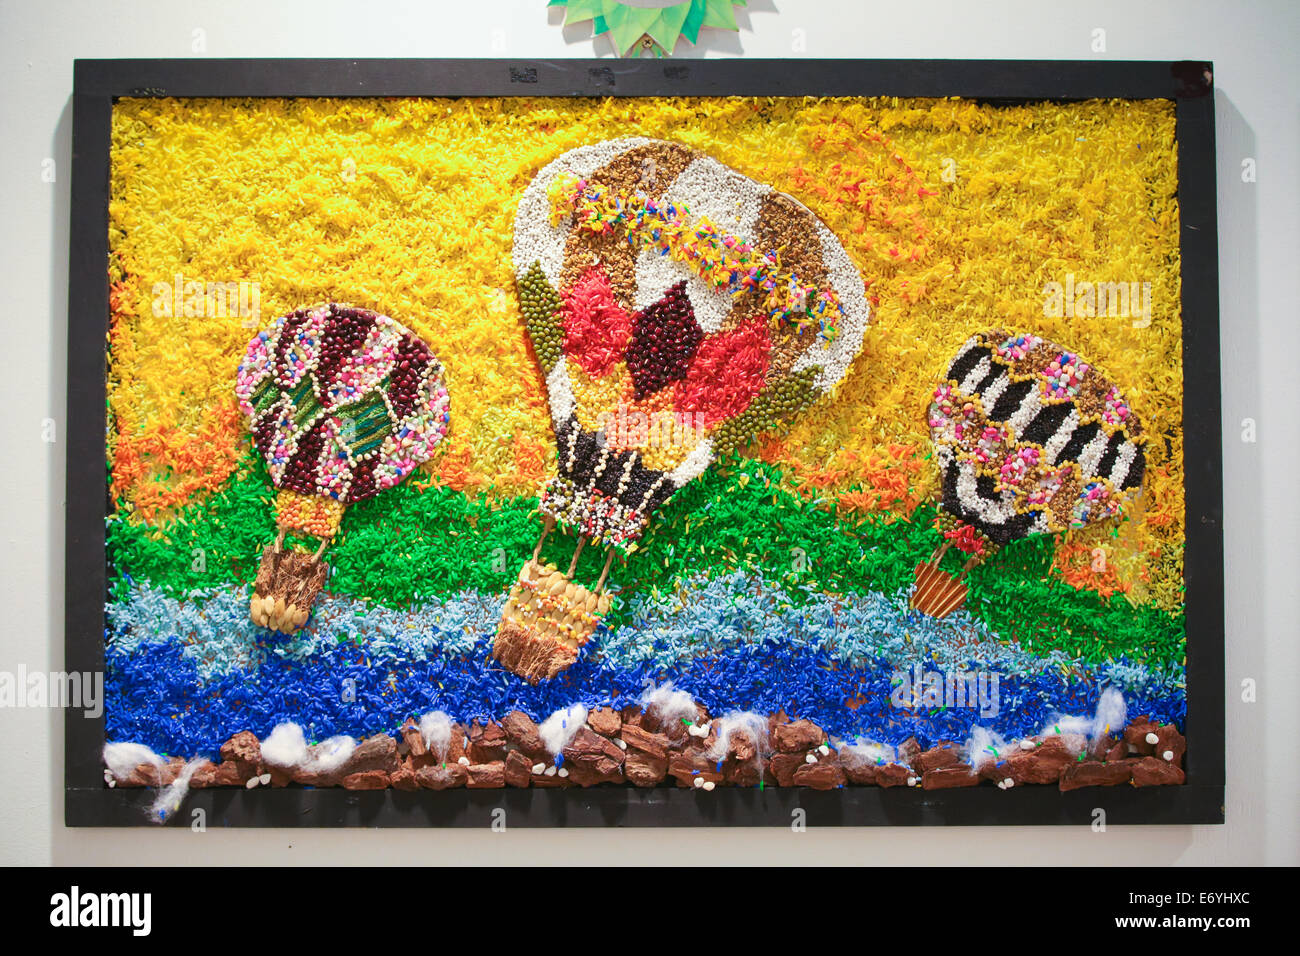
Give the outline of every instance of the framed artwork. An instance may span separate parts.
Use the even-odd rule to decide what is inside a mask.
[[[1143,62],[270,60],[264,61],[77,61],[71,249],[66,653],[68,670],[105,676],[104,712],[67,716],[66,821],[73,826],[180,824],[194,812],[228,826],[789,825],[1060,824],[1223,821],[1223,602],[1212,68],[1207,64]]]

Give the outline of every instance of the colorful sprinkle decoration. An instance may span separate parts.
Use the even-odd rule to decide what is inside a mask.
[[[745,741],[775,715],[812,722],[823,736],[792,755],[789,772],[832,788],[850,760],[887,776],[907,749],[950,743],[961,759],[999,767],[1082,738],[1099,747],[1142,714],[1160,739],[1182,727],[1186,715],[1181,321],[1174,107],[1159,100],[1024,104],[1013,109],[954,98],[522,98],[279,100],[121,98],[112,109],[110,292],[105,722],[109,741],[144,744],[165,757],[214,757],[234,734],[300,726],[306,744],[400,733],[404,722],[439,712],[469,735],[517,710],[536,722],[584,711],[556,735],[591,732],[617,747],[601,720],[655,720],[677,754],[700,753],[667,777],[709,801],[713,785],[775,786],[776,778],[738,776]],[[1044,288],[1070,273],[1095,285],[1137,277],[1151,285],[1149,322],[1046,309]],[[257,616],[259,562],[271,543],[304,564],[328,542],[313,601]],[[503,617],[565,643],[565,665],[531,683],[492,653]],[[584,779],[583,735],[517,771],[551,786]],[[941,616],[914,606],[919,566],[960,584],[962,601]],[[427,767],[449,779],[469,772],[456,753]],[[603,24],[632,45],[644,36],[629,20]],[[258,293],[219,309],[221,290],[243,285]],[[952,157],[962,175],[946,182],[933,157]],[[947,688],[966,681],[985,696],[958,701]]]

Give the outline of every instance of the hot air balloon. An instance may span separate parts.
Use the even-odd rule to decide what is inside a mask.
[[[545,381],[557,449],[557,471],[540,494],[544,528],[504,607],[492,653],[507,668],[533,682],[552,677],[573,663],[610,603],[603,590],[615,553],[633,551],[657,509],[719,457],[785,426],[842,378],[860,349],[869,313],[862,280],[837,238],[811,211],[797,201],[683,144],[630,137],[567,151],[540,171],[525,191],[515,218],[513,259],[521,308]],[[579,536],[568,571],[539,563],[542,543],[557,523]],[[591,590],[572,580],[579,553],[588,542],[607,549],[601,578]]]
[[[970,337],[950,364],[932,399],[927,416],[941,481],[941,529],[944,541],[928,561],[918,565],[911,607],[941,618],[960,607],[966,599],[965,573],[1000,546],[1026,537],[1093,525],[1119,517],[1141,489],[1146,462],[1141,424],[1118,388],[1081,356],[1035,335],[992,330]],[[958,578],[939,569],[939,560],[953,546],[968,556]]]
[[[252,339],[237,370],[236,393],[242,411],[248,416],[254,445],[265,461],[277,493],[275,505],[278,536],[264,548],[250,604],[253,622],[290,634],[303,626],[329,572],[321,556],[337,531],[346,506],[393,487],[429,458],[449,427],[449,399],[441,365],[424,342],[393,319],[368,310],[331,303],[285,315]],[[287,531],[321,539],[315,554],[283,548]]]

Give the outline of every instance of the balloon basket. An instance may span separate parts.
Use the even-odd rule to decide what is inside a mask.
[[[320,556],[325,544],[314,554],[291,550],[283,550],[278,539],[275,544],[268,544],[264,548],[250,603],[250,615],[255,624],[289,634],[294,633],[306,623],[313,603],[322,590],[329,574],[329,568]]]
[[[962,580],[940,569],[937,561],[920,563],[916,569],[910,607],[935,618],[942,618],[963,606],[969,590]]]
[[[493,648],[493,657],[509,670],[532,684],[555,677],[574,663],[581,648],[588,642],[609,605],[609,595],[589,590],[555,567],[541,564],[534,557],[523,566],[503,610]]]
[[[909,607],[936,618],[943,618],[963,606],[968,594],[968,588],[964,581],[967,572],[980,561],[980,555],[972,554],[966,561],[958,575],[954,576],[942,570],[939,565],[944,555],[952,545],[952,541],[945,541],[932,555],[929,561],[920,563],[915,570],[914,584]]]

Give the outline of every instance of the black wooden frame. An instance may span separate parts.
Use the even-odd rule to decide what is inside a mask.
[[[825,793],[792,788],[691,790],[620,787],[399,792],[301,788],[209,789],[190,792],[185,809],[203,808],[209,826],[490,826],[495,809],[505,808],[508,826],[788,826],[796,809],[805,811],[807,825],[1090,825],[1100,807],[1110,825],[1223,823],[1225,713],[1222,482],[1213,75],[1210,63],[867,60],[283,60],[79,60],[75,63],[68,331],[68,377],[65,668],[69,671],[104,671],[105,516],[111,506],[105,485],[105,338],[109,323],[108,224],[111,110],[117,97],[564,96],[761,95],[964,97],[999,103],[1104,98],[1175,100],[1181,229],[1186,502],[1187,778],[1184,787],[1087,789],[1063,793],[1051,787],[933,791],[849,787]],[[65,719],[65,823],[70,826],[142,825],[152,791],[106,788],[102,760],[106,721],[69,709]]]

